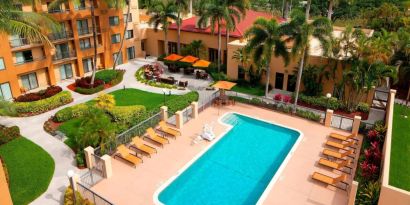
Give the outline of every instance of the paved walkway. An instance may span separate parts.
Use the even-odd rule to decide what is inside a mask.
[[[16,125],[20,127],[22,135],[26,137],[46,150],[51,155],[55,162],[55,169],[54,174],[47,191],[30,204],[37,205],[46,205],[61,204],[64,194],[66,186],[68,186],[67,173],[68,170],[74,170],[79,176],[86,171],[77,169],[74,158],[74,154],[72,150],[61,141],[51,136],[43,130],[43,123],[58,111],[66,107],[85,102],[97,97],[98,94],[88,95],[83,95],[71,91],[74,99],[72,103],[66,105],[39,115],[28,117],[20,117],[16,118],[10,117],[0,117],[0,124],[8,126]],[[136,81],[134,75],[137,69],[149,61],[136,60],[119,66],[117,68],[126,70],[123,81],[120,84],[106,90],[104,92],[108,93],[125,87],[128,88],[135,88],[146,91],[156,93],[163,93],[162,88],[157,88],[145,85]],[[189,92],[191,90],[178,90],[172,90],[172,94],[179,95]],[[70,80],[62,83],[60,85],[63,89],[68,90],[66,86],[74,82],[74,80]],[[208,96],[208,92],[200,91],[200,96]]]

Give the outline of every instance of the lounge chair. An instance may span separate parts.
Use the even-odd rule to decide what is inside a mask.
[[[345,150],[350,150],[347,148],[351,148],[356,149],[356,148],[352,146],[356,143],[353,141],[342,141],[342,143],[339,143],[334,141],[328,140],[325,144],[332,147]]]
[[[157,150],[155,148],[150,146],[143,143],[143,140],[139,137],[137,136],[133,138],[131,142],[131,148],[132,148],[136,149],[146,154],[150,157],[151,157],[151,154],[157,153]]]
[[[348,166],[351,162],[351,160],[343,160],[339,162],[333,161],[327,160],[329,159],[320,158],[318,163],[321,165],[322,165],[341,171],[350,174],[352,169],[353,168]],[[350,169],[350,172],[346,172],[342,169],[345,167]]]
[[[324,149],[322,153],[327,156],[330,157],[336,158],[339,159],[345,159],[345,157],[346,157],[355,158],[351,156],[349,156],[353,154],[353,150],[349,150],[342,153],[340,152],[327,149]]]
[[[122,159],[136,167],[138,164],[143,163],[143,160],[140,158],[136,156],[131,154],[131,150],[129,150],[126,146],[122,144],[123,145],[118,146],[117,149],[118,154],[115,155],[114,158],[117,157],[118,157]]]
[[[160,136],[156,133],[155,132],[153,128],[149,128],[145,131],[147,131],[148,136],[147,138],[161,145],[162,146],[169,143],[169,140],[165,138]]]
[[[159,122],[160,130],[163,132],[175,138],[178,136],[181,136],[181,132],[178,130],[170,127],[164,122],[166,121],[161,121]]]
[[[328,176],[318,172],[314,172],[312,175],[312,179],[314,179],[327,184],[346,191],[348,187],[349,184],[346,181],[345,183],[346,178],[346,174],[343,174],[339,176],[335,177]],[[345,184],[345,187],[343,188],[337,185],[340,183]]]
[[[359,140],[356,138],[355,138],[354,134],[346,135],[344,135],[336,133],[331,133],[328,135],[332,138],[344,141],[347,141],[351,139],[357,141]]]

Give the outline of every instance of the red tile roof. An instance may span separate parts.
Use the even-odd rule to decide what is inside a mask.
[[[239,38],[243,37],[243,36],[246,31],[253,23],[257,18],[261,17],[271,19],[271,18],[275,18],[278,22],[278,23],[282,23],[286,21],[285,19],[278,17],[272,15],[272,14],[265,12],[260,12],[251,10],[247,10],[246,17],[236,25],[236,30],[232,32],[229,33],[230,37],[234,37]],[[212,33],[210,26],[206,27],[208,28],[202,29],[196,28],[196,24],[197,20],[198,17],[194,16],[194,17],[189,18],[182,21],[181,30],[182,31],[188,32],[203,33],[208,33],[208,34]],[[174,24],[170,25],[169,29],[174,30],[178,29],[175,23],[172,23]],[[226,34],[225,28],[222,28],[222,35],[225,36]],[[217,28],[215,28],[215,35],[217,32]]]

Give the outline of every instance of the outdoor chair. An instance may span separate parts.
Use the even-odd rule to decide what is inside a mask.
[[[321,165],[335,169],[349,174],[351,173],[352,167],[347,166],[351,163],[351,160],[342,160],[339,162],[335,161],[331,161],[327,159],[321,158],[320,158],[318,163]],[[347,172],[342,169],[346,167],[347,168],[349,168],[350,172]]]
[[[354,145],[355,141],[342,141],[342,143],[339,143],[334,141],[328,140],[325,144],[331,147],[332,147],[345,150],[349,150],[348,148],[356,149],[356,148],[352,146]]]
[[[188,81],[179,81],[179,86],[182,87],[186,88],[188,85]]]
[[[349,157],[354,159],[354,157],[350,156],[353,154],[353,150],[346,151],[342,153],[340,152],[327,149],[324,149],[322,153],[322,154],[327,156],[330,157],[336,158],[339,159],[345,159],[345,157]]]
[[[181,136],[181,132],[179,130],[172,128],[167,125],[165,121],[160,121],[159,124],[160,128],[160,132],[161,131],[175,138],[178,136]]]
[[[186,68],[184,68],[184,74],[189,75],[190,75],[194,73],[194,69],[190,67]]]
[[[352,134],[348,135],[344,135],[336,133],[331,133],[328,135],[332,138],[344,141],[347,141],[351,139],[357,141],[359,140],[353,136],[355,135]]]
[[[130,148],[132,148],[140,151],[144,153],[150,157],[151,157],[151,154],[157,153],[157,150],[155,148],[145,144],[142,139],[138,136],[137,136],[133,138],[132,139]]]
[[[145,131],[147,131],[148,137],[145,137],[161,145],[162,148],[164,144],[169,144],[169,140],[165,138],[160,136],[156,133],[155,132],[153,128],[149,128]]]
[[[322,182],[328,185],[333,186],[340,189],[347,191],[348,185],[349,185],[346,181],[345,183],[346,178],[346,174],[343,174],[339,176],[335,177],[328,176],[324,174],[318,172],[314,172],[311,178],[321,182]],[[346,186],[342,187],[338,186],[338,184],[343,184]]]
[[[129,150],[126,146],[122,144],[123,145],[118,146],[117,149],[117,154],[114,155],[114,158],[118,157],[122,159],[130,164],[131,164],[136,167],[138,164],[143,163],[143,160],[140,158],[136,156],[131,154],[131,150]]]

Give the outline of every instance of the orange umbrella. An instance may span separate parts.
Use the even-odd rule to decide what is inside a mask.
[[[177,61],[182,58],[184,57],[181,56],[176,54],[172,54],[164,58],[165,60],[172,61]]]
[[[180,60],[179,59],[180,62],[193,63],[198,60],[198,58],[190,55],[189,55],[187,56],[186,56]]]
[[[215,88],[217,88],[225,90],[229,90],[237,84],[232,82],[226,81],[219,81],[212,86]]]
[[[210,67],[209,66],[211,62],[204,60],[200,60],[196,61],[193,65],[193,67],[197,67],[204,68]]]

